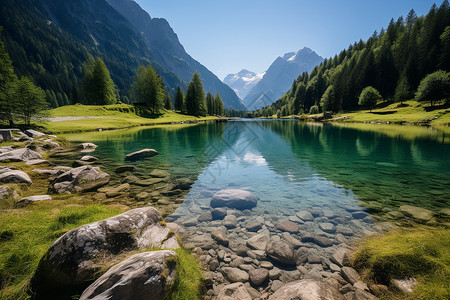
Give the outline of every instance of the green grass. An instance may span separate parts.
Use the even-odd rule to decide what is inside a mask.
[[[411,295],[406,295],[392,288],[389,295],[384,295],[385,299],[450,299],[450,233],[448,229],[436,228],[425,226],[416,226],[412,228],[403,228],[389,232],[382,236],[373,236],[366,239],[355,253],[352,260],[355,268],[360,271],[364,279],[370,282],[390,285],[392,279],[402,279],[413,277],[418,280],[418,284]]]
[[[434,124],[441,124],[445,125],[450,123],[450,109],[441,107],[434,109],[427,103],[420,103],[412,100],[403,102],[403,106],[398,103],[394,103],[387,105],[389,103],[383,102],[378,104],[378,108],[371,110],[373,111],[364,110],[336,115],[335,117],[346,116],[350,119],[345,121],[355,122],[373,122],[377,121],[395,123],[418,123],[431,122]],[[437,119],[433,120],[435,117],[439,117]]]
[[[110,217],[122,212],[119,209],[102,205],[78,205],[68,200],[70,202],[56,201],[47,201],[29,206],[25,209],[20,209],[0,214],[0,299],[26,299],[29,282],[42,256],[56,239],[67,231],[82,225]]]
[[[65,133],[87,131],[99,129],[122,128],[135,126],[159,124],[192,121],[192,120],[201,121],[218,119],[214,116],[202,117],[198,117],[180,114],[172,111],[168,111],[164,110],[163,114],[159,115],[150,115],[141,108],[136,108],[130,105],[122,104],[99,106],[84,105],[78,104],[76,105],[63,106],[49,111],[49,117],[97,117],[92,119],[86,119],[67,121],[39,123],[38,125],[45,127],[47,132],[56,133]]]
[[[203,277],[202,272],[199,266],[199,262],[191,255],[189,251],[183,248],[180,248],[175,250],[177,254],[179,263],[177,267],[177,273],[175,278],[174,283],[166,299],[169,300],[189,300],[202,299],[202,295],[204,291],[204,281]]]

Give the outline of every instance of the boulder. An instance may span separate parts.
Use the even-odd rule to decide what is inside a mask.
[[[128,172],[132,172],[136,170],[136,167],[135,166],[127,165],[123,165],[125,166],[120,166],[115,169],[115,173],[121,173]]]
[[[19,196],[15,190],[15,189],[7,185],[1,185],[0,188],[0,200],[6,199],[10,197],[14,198],[15,199],[19,197]]]
[[[155,169],[149,174],[151,177],[158,178],[165,178],[170,176],[169,172],[165,171],[166,170]]]
[[[310,212],[306,211],[299,211],[301,212],[297,212],[296,215],[299,218],[304,221],[310,221],[314,220],[314,219],[313,215]]]
[[[230,284],[223,287],[220,291],[217,297],[217,300],[251,300],[252,298],[248,292],[247,291],[243,283],[239,282],[231,284]]]
[[[18,170],[5,167],[0,167],[0,182],[3,183],[25,183],[31,185],[32,183],[31,179],[30,178],[25,172]]]
[[[336,228],[333,224],[328,222],[323,222],[325,223],[319,223],[319,228],[323,231],[327,233],[334,233],[336,232]]]
[[[83,143],[79,145],[80,150],[81,148],[81,153],[87,153],[95,151],[95,150],[97,147],[98,146],[92,143]]]
[[[291,282],[277,289],[276,292],[269,297],[269,300],[345,300],[346,298],[334,287],[322,281],[311,279],[304,279],[292,282]]]
[[[256,195],[248,191],[236,189],[226,189],[215,193],[211,200],[210,204],[212,208],[221,207],[225,207],[239,209],[239,210],[250,209],[256,206],[259,199]]]
[[[345,280],[353,285],[354,284],[360,280],[360,276],[356,270],[350,267],[342,267],[341,271],[341,275]]]
[[[267,256],[271,258],[280,263],[288,265],[295,265],[296,263],[295,255],[293,246],[281,240],[277,240],[279,241],[273,241],[268,244],[266,248],[266,252]]]
[[[127,154],[125,158],[125,161],[132,161],[141,160],[147,157],[152,157],[159,154],[158,153],[155,149],[144,149],[131,153]]]
[[[110,178],[108,174],[101,171],[100,168],[87,165],[88,166],[83,166],[72,169],[60,175],[50,183],[53,190],[60,194],[63,193],[70,193],[74,191],[79,192],[83,192],[95,190],[100,187],[108,183]]]
[[[423,208],[407,205],[403,205],[399,207],[399,211],[404,214],[411,217],[417,221],[422,222],[426,222],[430,220],[431,220],[433,214],[432,211]]]
[[[49,161],[42,159],[33,159],[35,160],[30,160],[25,162],[26,165],[34,165],[45,164],[49,164]]]
[[[333,245],[333,242],[328,238],[323,236],[313,235],[306,235],[302,237],[302,242],[311,242],[316,244],[322,247],[329,247]]]
[[[14,161],[12,162],[26,161],[39,159],[43,159],[41,155],[38,153],[30,149],[26,148],[22,148],[0,154],[0,161]]]
[[[95,157],[90,155],[86,155],[82,157],[81,156],[80,161],[87,162],[93,162],[98,160],[99,159]]]
[[[251,232],[256,232],[262,229],[262,224],[260,222],[256,221],[250,221],[246,223],[245,226],[246,229]]]
[[[211,237],[219,244],[227,247],[229,244],[229,238],[226,232],[222,230],[218,229],[220,230],[213,230],[211,233]]]
[[[227,210],[224,208],[216,208],[211,211],[211,215],[213,220],[220,220],[224,219],[227,214]]]
[[[130,184],[126,183],[123,184],[117,187],[106,187],[98,189],[98,192],[101,192],[106,194],[106,196],[110,198],[115,197],[125,192],[129,192],[131,189],[131,188]]]
[[[249,279],[252,285],[256,286],[260,286],[266,284],[269,278],[269,272],[267,269],[261,268],[262,269],[258,269],[250,270],[248,274],[249,274]]]
[[[173,182],[173,186],[172,190],[189,190],[192,185],[195,183],[191,180],[187,178],[181,178]]]
[[[44,133],[36,131],[36,130],[29,129],[25,131],[25,134],[30,137],[34,138],[39,137],[45,135]]]
[[[20,199],[15,205],[18,207],[22,207],[32,203],[46,200],[50,200],[52,199],[50,195],[37,195],[35,196],[31,196]]]
[[[228,281],[233,282],[246,282],[249,280],[249,276],[248,273],[238,268],[225,267],[221,269],[224,276]]]
[[[12,139],[13,137],[12,133],[13,129],[0,129],[0,136],[2,136],[2,140],[4,140],[4,141]],[[17,130],[19,129],[15,129],[13,130]]]
[[[162,218],[158,211],[152,207],[145,207],[131,210],[117,216],[82,226],[69,231],[54,242],[42,258],[32,280],[32,290],[39,294],[58,294],[72,287],[85,288],[87,284],[101,269],[110,266],[114,261],[111,257],[153,247],[172,249],[179,247],[175,234],[167,227],[161,225]]]
[[[234,215],[228,215],[226,216],[225,216],[222,222],[222,225],[229,229],[234,228],[237,226],[237,217]]]
[[[212,221],[212,217],[211,212],[207,211],[209,212],[205,212],[198,216],[197,219],[198,222],[205,222]]]
[[[341,248],[334,252],[330,258],[330,260],[338,265],[338,266],[343,267],[348,261],[348,249],[344,248]]]
[[[136,254],[129,258],[112,267],[85,290],[79,299],[81,300],[98,299],[121,300],[149,299],[160,300],[164,300],[174,281],[176,273],[176,267],[178,263],[178,259],[176,253],[170,250],[163,250],[159,251],[147,252]]]
[[[249,239],[248,239],[246,243],[249,248],[256,250],[266,250],[266,248],[270,240],[268,236],[263,234],[257,234],[255,235]]]
[[[288,220],[286,220],[277,224],[276,229],[278,229],[285,232],[296,233],[299,231],[298,228],[298,224]]]

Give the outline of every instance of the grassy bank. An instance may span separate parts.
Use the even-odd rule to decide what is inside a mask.
[[[131,105],[121,104],[98,106],[84,105],[78,104],[76,105],[63,106],[49,111],[49,117],[73,117],[77,118],[88,117],[93,117],[91,118],[53,122],[39,122],[38,125],[43,126],[47,132],[55,133],[65,133],[86,131],[90,131],[98,129],[107,129],[159,124],[177,123],[182,122],[213,120],[218,118],[213,116],[203,117],[198,117],[180,114],[172,111],[164,110],[162,114],[158,115],[152,115],[141,108],[137,108]]]
[[[389,291],[379,296],[385,299],[450,299],[450,237],[448,229],[430,227],[423,225],[417,225],[411,228],[402,228],[391,231],[384,235],[369,237],[362,242],[353,257],[353,265],[362,275],[365,281],[374,284],[382,284],[390,287]],[[403,293],[393,285],[392,279],[407,279],[414,277],[417,281],[417,285],[411,294]]]
[[[333,117],[336,120],[347,122],[371,122],[394,123],[442,125],[446,125],[450,124],[450,108],[443,106],[435,106],[431,107],[428,103],[423,103],[411,100],[403,102],[403,104],[385,102],[379,103],[377,107],[371,111],[367,110],[363,110],[354,112],[339,114]]]

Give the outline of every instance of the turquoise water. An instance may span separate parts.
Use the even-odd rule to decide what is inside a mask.
[[[291,120],[240,120],[223,123],[209,123],[183,127],[162,127],[73,135],[67,136],[69,140],[94,142],[99,146],[93,154],[103,160],[106,170],[125,164],[125,154],[145,148],[155,148],[161,155],[134,163],[142,176],[156,168],[166,168],[173,178],[188,177],[195,181],[185,203],[175,213],[182,214],[186,207],[203,210],[208,206],[211,193],[226,188],[237,188],[251,191],[259,195],[258,211],[288,216],[302,209],[326,209],[342,215],[365,206],[369,212],[380,215],[406,204],[424,207],[437,211],[449,206],[450,192],[450,133],[438,129],[407,126],[356,125],[342,126],[314,123],[310,124]]]

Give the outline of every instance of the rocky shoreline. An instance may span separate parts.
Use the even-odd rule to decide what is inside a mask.
[[[119,203],[128,208],[139,207],[121,215],[77,228],[66,233],[55,242],[42,259],[33,281],[34,286],[45,288],[56,281],[65,279],[62,289],[85,291],[80,299],[91,299],[98,295],[117,297],[123,293],[115,288],[124,285],[129,294],[149,292],[149,286],[142,285],[144,276],[159,276],[161,285],[152,287],[162,295],[169,290],[176,272],[175,264],[168,264],[167,259],[177,261],[175,252],[156,251],[155,255],[135,254],[151,247],[175,249],[180,247],[179,241],[196,255],[204,267],[207,291],[204,299],[373,299],[387,290],[386,286],[365,284],[350,264],[348,257],[354,241],[366,235],[392,228],[386,223],[374,224],[371,216],[361,209],[344,205],[337,207],[315,207],[290,213],[269,212],[258,205],[259,198],[256,194],[242,190],[203,191],[197,199],[184,199],[194,181],[187,178],[171,178],[166,170],[154,169],[143,178],[132,164],[117,167],[111,176],[101,170],[99,159],[92,155],[96,146],[90,143],[81,143],[77,149],[61,147],[56,137],[33,131],[14,133],[14,141],[25,143],[25,148],[0,147],[0,162],[14,161],[37,166],[32,172],[48,177],[50,194],[46,195],[33,195],[20,199],[9,183],[33,184],[29,175],[15,167],[0,166],[0,182],[7,184],[0,186],[0,199],[11,197],[16,199],[15,207],[24,207],[40,201],[51,200],[53,194],[83,193],[95,201],[106,204]],[[427,210],[406,205],[390,215],[395,218],[407,216],[422,222],[433,222],[433,214]],[[159,154],[153,149],[144,149],[126,156],[130,162]],[[127,268],[135,269],[135,264],[147,266],[131,276],[137,280],[110,282],[111,278],[127,276]],[[62,160],[66,157],[82,156],[72,162],[71,167],[52,164],[43,158],[40,152],[54,160]],[[103,269],[110,269],[93,283],[93,270]],[[75,250],[84,253],[76,263],[70,251]],[[186,211],[182,214],[172,213],[182,204]],[[66,252],[68,243],[76,243],[76,247]],[[149,269],[160,275],[149,275]],[[78,281],[80,274],[88,277]],[[56,269],[62,260],[62,267]],[[101,257],[109,258],[102,262]],[[169,215],[165,220],[161,216]]]

